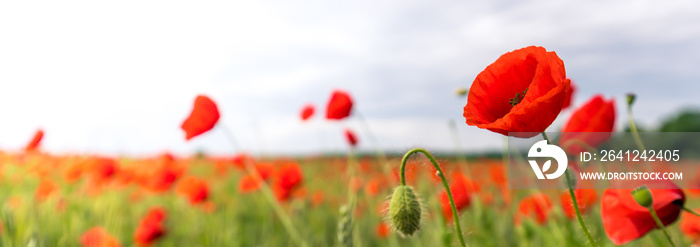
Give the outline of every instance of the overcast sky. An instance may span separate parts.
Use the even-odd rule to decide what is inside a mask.
[[[49,152],[72,152],[146,155],[165,151],[186,154],[199,150],[224,154],[232,151],[219,127],[186,143],[179,126],[189,112],[196,94],[207,94],[219,104],[222,125],[227,125],[246,151],[256,154],[293,154],[347,149],[341,130],[347,126],[359,133],[360,149],[372,151],[375,147],[358,117],[361,113],[383,149],[404,150],[413,147],[450,151],[456,149],[447,121],[455,121],[463,150],[472,151],[498,149],[504,140],[500,135],[463,124],[462,110],[467,99],[455,97],[454,89],[469,86],[479,72],[505,52],[536,44],[557,52],[566,65],[567,74],[579,87],[573,103],[578,106],[598,92],[616,99],[618,113],[624,113],[624,94],[634,91],[639,97],[634,111],[643,126],[653,126],[684,107],[700,107],[700,4],[693,1],[594,1],[579,2],[545,1],[260,1],[193,2],[141,1],[64,1],[0,3],[0,149],[17,150],[24,146],[39,127],[47,132],[42,147]],[[339,122],[329,122],[321,118],[332,89],[349,90],[356,102],[352,118]],[[310,123],[302,123],[298,118],[301,107],[308,102],[317,105],[317,114]],[[566,110],[549,130],[557,131],[570,114]],[[627,120],[624,114],[618,114],[618,128]]]

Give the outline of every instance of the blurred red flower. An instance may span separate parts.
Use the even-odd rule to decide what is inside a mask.
[[[505,135],[511,132],[534,132],[530,134],[521,134],[517,136],[526,138],[534,136],[543,131],[555,120],[565,103],[570,86],[570,80],[566,78],[564,63],[555,52],[547,52],[545,48],[531,46],[504,54],[477,76],[469,90],[468,101],[464,108],[463,114],[467,124],[490,130]]]
[[[197,177],[189,176],[181,179],[177,186],[176,191],[181,195],[187,198],[191,204],[198,204],[203,202],[207,200],[209,195],[209,187],[206,181]]]
[[[692,239],[697,243],[700,239],[700,217],[688,212],[683,212],[680,223],[680,229],[684,234]],[[699,209],[697,208],[693,210],[697,213]]]
[[[518,209],[520,214],[526,217],[534,217],[537,223],[542,224],[546,222],[548,214],[552,207],[552,202],[546,194],[538,193],[526,197],[522,199],[519,205]],[[519,222],[519,218],[516,218],[516,222]]]
[[[238,189],[240,193],[246,193],[250,192],[255,191],[259,188],[260,184],[260,183],[253,175],[249,174],[240,179],[239,182]]]
[[[601,200],[601,214],[605,231],[614,244],[621,245],[641,237],[650,231],[657,228],[657,226],[648,209],[638,204],[632,196],[631,189],[606,189]],[[668,181],[661,180],[657,183],[666,183],[671,189],[650,189],[653,200],[652,206],[665,226],[671,224],[676,221],[680,213],[681,207],[685,202],[685,196],[682,190],[672,183]]]
[[[25,148],[26,153],[27,152],[30,152],[35,150],[38,149],[39,146],[43,138],[44,134],[43,130],[39,129],[39,131],[38,129],[30,142],[29,142]]]
[[[597,200],[597,192],[593,189],[575,189],[574,192],[580,212],[583,214],[587,213],[594,205]],[[569,191],[568,190],[561,193],[560,198],[560,202],[563,210],[566,216],[570,219],[575,219],[576,217],[575,211],[573,205]]]
[[[345,129],[344,133],[347,141],[348,143],[351,147],[355,147],[357,145],[358,141],[358,140],[355,134],[352,130],[348,129]]]
[[[213,128],[219,119],[220,115],[216,103],[206,96],[202,95],[198,95],[195,100],[193,109],[187,119],[182,123],[181,128],[186,132],[186,140],[189,140],[199,135],[208,131]]]
[[[301,185],[303,179],[303,175],[301,170],[299,166],[295,163],[288,163],[280,166],[276,173],[273,189],[279,201],[284,201],[288,200],[291,193],[297,186]]]
[[[246,162],[253,162],[253,161],[252,157],[244,153],[240,153],[233,156],[231,160],[233,164],[233,166],[241,170],[245,170],[245,166]]]
[[[388,182],[386,177],[384,176],[378,176],[366,183],[365,188],[365,193],[370,196],[376,196],[384,192],[384,191],[388,186]]]
[[[80,239],[81,244],[85,247],[120,247],[121,245],[117,239],[109,234],[104,228],[100,227],[94,227],[84,233],[83,234]]]
[[[140,246],[149,246],[155,241],[159,238],[166,234],[166,230],[163,223],[166,216],[166,212],[163,208],[157,207],[152,207],[142,219],[139,224],[135,232],[134,237],[134,241]]]
[[[175,157],[170,154],[164,154],[159,156],[156,160],[152,161],[150,167],[153,168],[143,174],[140,180],[142,186],[153,192],[162,192],[169,191],[180,177],[184,175],[186,169],[183,165],[179,165]]]
[[[274,168],[272,164],[265,163],[261,163],[254,166],[263,181],[259,181],[253,174],[248,174],[242,177],[239,181],[238,188],[239,192],[244,194],[249,192],[256,191],[260,186],[262,182],[265,182],[271,178],[274,173]]]
[[[478,193],[481,190],[478,184],[471,180],[465,175],[460,173],[455,172],[452,176],[452,181],[450,186],[450,190],[457,210],[461,211],[471,205],[471,200],[472,194]],[[443,215],[445,219],[449,221],[453,219],[453,215],[449,198],[446,191],[442,190],[438,195],[439,200],[441,204]]]
[[[585,104],[574,112],[564,128],[560,140],[560,144],[570,155],[576,155],[585,150],[585,147],[571,140],[580,140],[589,146],[594,148],[606,141],[612,134],[615,122],[615,104],[613,99],[605,101],[601,95],[596,95]],[[604,133],[585,133],[587,132],[606,132]]]
[[[381,238],[385,238],[388,237],[390,233],[390,229],[388,225],[384,222],[380,222],[377,226],[376,233],[377,231],[377,235]]]
[[[349,116],[351,112],[353,103],[351,98],[347,92],[339,90],[334,90],[332,94],[327,106],[326,117],[327,119],[338,120],[343,119]]]
[[[313,116],[315,109],[313,105],[311,104],[306,104],[302,109],[301,113],[301,117],[302,121],[305,121],[309,119],[309,118]]]
[[[507,181],[505,169],[505,166],[500,164],[494,164],[489,167],[489,171],[491,179],[499,188],[507,188]]]
[[[42,201],[46,199],[52,194],[59,188],[54,182],[49,179],[42,179],[37,188],[35,193],[35,197],[38,201]]]
[[[88,166],[93,183],[101,183],[109,181],[110,179],[114,177],[118,170],[118,166],[117,161],[111,158],[103,157],[98,157],[90,160]]]

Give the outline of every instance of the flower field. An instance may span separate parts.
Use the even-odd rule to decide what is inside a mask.
[[[4,246],[458,246],[688,246],[700,239],[700,218],[692,209],[700,206],[695,190],[683,190],[669,180],[648,182],[634,189],[580,189],[568,170],[565,177],[568,189],[510,189],[508,180],[507,155],[434,154],[420,147],[403,153],[359,152],[355,148],[360,141],[354,129],[344,129],[348,150],[344,155],[325,155],[255,157],[245,153],[214,156],[203,153],[191,156],[180,156],[169,153],[140,157],[115,157],[84,154],[54,154],[42,151],[41,142],[45,133],[40,129],[22,151],[0,153],[0,243]],[[544,132],[564,109],[573,111],[558,141],[569,155],[596,148],[613,135],[616,121],[629,121],[631,134],[638,134],[631,114],[636,96],[630,93],[624,103],[597,94],[581,106],[570,105],[577,86],[566,76],[563,62],[555,52],[532,46],[506,53],[478,75],[470,89],[459,92],[468,99],[463,112],[466,124],[507,136],[522,138],[542,138],[552,143]],[[219,123],[221,105],[207,95],[198,95],[190,112],[181,124],[185,142],[202,135],[225,134],[234,149],[238,149],[235,133]],[[300,107],[299,122],[321,117],[327,121],[345,121],[353,116],[353,97],[345,90],[334,90],[322,109],[310,104]],[[615,111],[615,104],[627,104],[628,120]],[[587,135],[591,132],[606,133],[603,137]],[[664,189],[654,188],[652,184],[665,184]],[[583,169],[583,164],[576,165],[570,169]],[[223,132],[212,132],[217,127]]]

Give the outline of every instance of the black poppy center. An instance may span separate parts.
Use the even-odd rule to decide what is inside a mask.
[[[515,97],[510,99],[509,102],[512,108],[513,107],[521,102],[525,96],[529,88],[527,88],[521,93],[516,93]]]

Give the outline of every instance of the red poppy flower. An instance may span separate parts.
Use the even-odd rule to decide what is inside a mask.
[[[31,141],[29,142],[25,148],[26,153],[27,152],[30,152],[36,150],[39,146],[44,134],[43,130],[39,129],[41,130],[37,130]]]
[[[170,190],[177,180],[181,177],[184,172],[184,170],[175,167],[165,166],[157,169],[146,178],[144,177],[145,187],[154,192],[164,192]]]
[[[507,180],[506,176],[505,167],[504,165],[496,164],[495,165],[491,165],[489,168],[489,172],[492,180],[499,188],[507,188]]]
[[[260,164],[255,165],[255,168],[263,180],[267,180],[273,176],[275,171],[274,165],[266,163],[262,163]]]
[[[452,177],[452,181],[450,187],[450,191],[453,197],[454,202],[457,210],[461,211],[471,205],[471,200],[472,194],[476,193],[480,190],[479,185],[474,182],[468,178],[464,174],[458,173],[454,173]],[[452,220],[453,216],[451,205],[446,191],[442,190],[438,196],[439,200],[441,204],[443,215],[448,221]]]
[[[83,234],[80,239],[81,244],[85,247],[120,247],[121,245],[117,239],[109,234],[104,228],[100,227],[94,227],[84,233]]]
[[[348,117],[350,115],[353,103],[351,98],[348,93],[340,90],[335,90],[332,94],[327,106],[326,117],[327,119],[338,120]]]
[[[606,233],[614,244],[621,245],[641,237],[650,231],[657,228],[657,226],[648,209],[639,205],[632,196],[631,189],[606,189],[601,200],[601,214]],[[680,206],[684,205],[685,199],[684,192],[671,182],[661,180],[657,183],[666,183],[671,189],[650,189],[653,200],[652,206],[665,226],[674,223],[679,215],[681,210]]]
[[[534,217],[537,223],[542,224],[546,222],[548,214],[552,207],[551,201],[546,194],[538,193],[526,197],[520,202],[518,210],[521,215],[528,217]]]
[[[354,132],[349,129],[345,129],[344,133],[347,141],[348,143],[351,147],[355,147],[357,145],[358,141],[358,140]]]
[[[568,153],[573,155],[578,154],[586,149],[572,140],[579,140],[592,147],[596,147],[609,139],[612,134],[615,122],[615,104],[613,99],[605,101],[601,95],[596,95],[585,104],[574,112],[564,128],[560,141],[560,145],[565,148]],[[605,132],[603,133],[585,133],[587,132]]]
[[[273,189],[277,197],[280,201],[284,201],[288,200],[291,193],[295,188],[301,184],[303,179],[303,175],[301,170],[299,166],[295,163],[288,163],[280,167],[276,173]]]
[[[377,231],[377,235],[381,238],[385,238],[388,237],[390,233],[390,229],[388,225],[384,222],[380,222],[377,226],[376,233]]]
[[[38,201],[42,201],[46,199],[57,190],[58,190],[58,187],[54,182],[49,179],[42,179],[37,188],[35,193],[35,197]]]
[[[569,90],[566,91],[567,96],[563,106],[562,109],[564,109],[568,108],[571,104],[573,100],[573,96],[576,91],[576,88],[574,83],[572,81],[570,84]]]
[[[233,156],[231,160],[233,164],[233,166],[241,170],[245,170],[245,162],[253,162],[252,157],[244,153],[240,153],[242,154],[237,154],[234,156]]]
[[[83,173],[83,169],[84,169],[83,163],[77,162],[71,165],[65,170],[63,175],[64,179],[65,180],[70,183],[76,182],[80,178]]]
[[[206,96],[202,95],[198,95],[195,100],[193,109],[187,119],[182,123],[181,128],[186,132],[186,140],[189,140],[199,135],[208,131],[214,127],[220,116],[216,103]]]
[[[92,176],[92,181],[98,183],[107,182],[117,174],[118,168],[117,161],[111,158],[102,157],[98,157],[91,160],[89,168]]]
[[[478,75],[474,81],[469,91],[468,102],[465,106],[463,115],[467,124],[490,130],[505,135],[511,132],[531,132],[531,134],[521,134],[517,136],[526,138],[534,136],[543,131],[555,120],[565,103],[570,85],[570,80],[566,78],[564,63],[554,52],[547,52],[544,48],[531,46],[510,52],[503,55]]]
[[[238,189],[240,193],[246,193],[250,192],[255,191],[259,188],[260,184],[260,183],[254,176],[249,174],[241,178],[239,181]]]
[[[597,200],[597,192],[593,189],[575,189],[574,193],[576,197],[580,212],[583,214],[587,213],[594,205]],[[575,219],[576,217],[575,211],[573,205],[569,191],[568,190],[561,193],[560,198],[560,202],[563,210],[566,216],[570,219]]]
[[[191,204],[198,204],[203,202],[208,199],[209,191],[209,187],[205,180],[194,177],[184,177],[178,184],[176,191],[180,194],[188,199]]]
[[[255,168],[262,179],[262,181],[258,181],[253,174],[249,174],[243,177],[239,181],[238,188],[239,192],[244,194],[250,192],[255,191],[260,187],[261,183],[265,182],[271,178],[274,172],[274,168],[272,164],[262,163],[255,165]]]
[[[134,236],[134,240],[138,245],[143,246],[149,246],[159,238],[165,235],[166,230],[164,226],[163,221],[166,217],[166,213],[164,209],[157,207],[153,207],[155,208],[151,208],[141,221],[136,230]]]
[[[688,212],[683,212],[681,219],[680,226],[681,231],[686,235],[696,241],[700,240],[700,217]],[[696,209],[693,211],[698,212],[700,209]]]
[[[301,117],[302,121],[306,121],[307,120],[312,116],[313,116],[315,109],[313,105],[309,104],[306,104],[302,109],[301,113]]]
[[[367,182],[365,189],[365,193],[371,196],[376,196],[380,194],[386,187],[387,189],[388,182],[386,181],[386,177],[382,176],[379,176]]]

